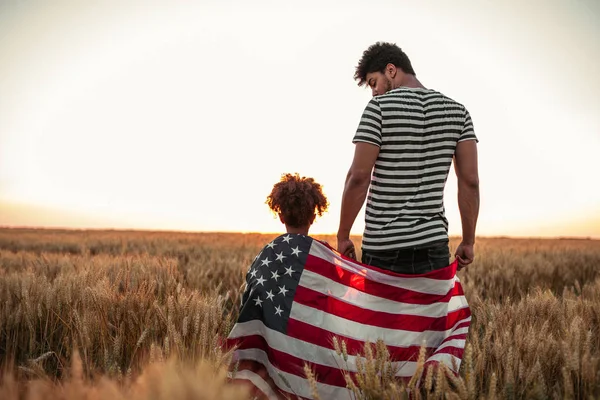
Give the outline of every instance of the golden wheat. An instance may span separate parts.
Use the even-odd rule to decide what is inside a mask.
[[[0,380],[0,397],[9,399],[68,398],[113,399],[182,398],[228,399],[249,398],[245,389],[228,385],[225,374],[231,354],[221,352],[220,341],[226,337],[236,318],[246,270],[257,252],[276,235],[253,234],[0,229],[0,356],[4,362]],[[459,377],[452,374],[447,367],[424,368],[424,352],[418,363],[418,373],[408,382],[396,381],[387,349],[381,342],[366,345],[362,354],[353,356],[359,369],[354,375],[345,374],[347,385],[355,399],[451,398],[600,398],[600,242],[591,240],[491,239],[479,239],[475,264],[459,274],[474,317]],[[345,342],[333,340],[341,365],[349,361]],[[316,236],[334,245],[334,236]],[[315,380],[311,369],[305,369],[310,382]],[[451,249],[459,243],[452,238]]]

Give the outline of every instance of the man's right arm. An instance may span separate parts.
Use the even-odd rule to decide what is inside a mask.
[[[462,267],[471,263],[474,257],[473,246],[475,242],[476,223],[478,218],[480,197],[479,192],[478,162],[477,151],[477,144],[476,140],[465,140],[459,142],[456,147],[454,164],[458,182],[458,205],[461,216],[462,228],[462,241],[457,249],[456,254]]]

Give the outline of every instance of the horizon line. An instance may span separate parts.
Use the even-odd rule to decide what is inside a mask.
[[[17,226],[5,225],[0,225],[0,230],[7,230],[12,229],[16,230],[65,231],[71,231],[116,232],[136,232],[159,233],[173,233],[196,234],[210,233],[223,234],[249,234],[272,235],[279,235],[286,232],[280,231],[275,232],[265,231],[221,230],[184,230],[151,228],[108,228],[78,227],[42,226],[29,226],[21,225]],[[548,240],[600,240],[600,236],[578,236],[570,235],[542,236],[512,235],[503,234],[499,235],[476,235],[476,238],[489,239],[525,239]],[[336,232],[325,233],[315,232],[308,236],[335,236]],[[448,236],[450,239],[455,238],[459,238],[462,236],[453,234]],[[350,237],[361,237],[363,234],[351,234]]]

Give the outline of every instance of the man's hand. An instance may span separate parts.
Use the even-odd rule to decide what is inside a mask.
[[[460,270],[473,262],[474,258],[474,250],[472,244],[466,244],[461,242],[457,248],[455,252],[455,256],[458,261],[458,270]]]
[[[337,244],[337,248],[338,252],[345,256],[346,256],[355,260],[356,260],[356,254],[355,247],[352,241],[348,238],[344,239],[338,239]]]

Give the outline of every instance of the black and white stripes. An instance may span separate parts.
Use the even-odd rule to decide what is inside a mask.
[[[367,201],[363,249],[373,251],[395,249],[423,245],[448,238],[448,226],[443,203],[443,192],[457,143],[464,140],[477,140],[469,113],[463,105],[432,89],[401,87],[371,100],[366,107],[352,142],[367,142],[381,147],[375,164]]]

